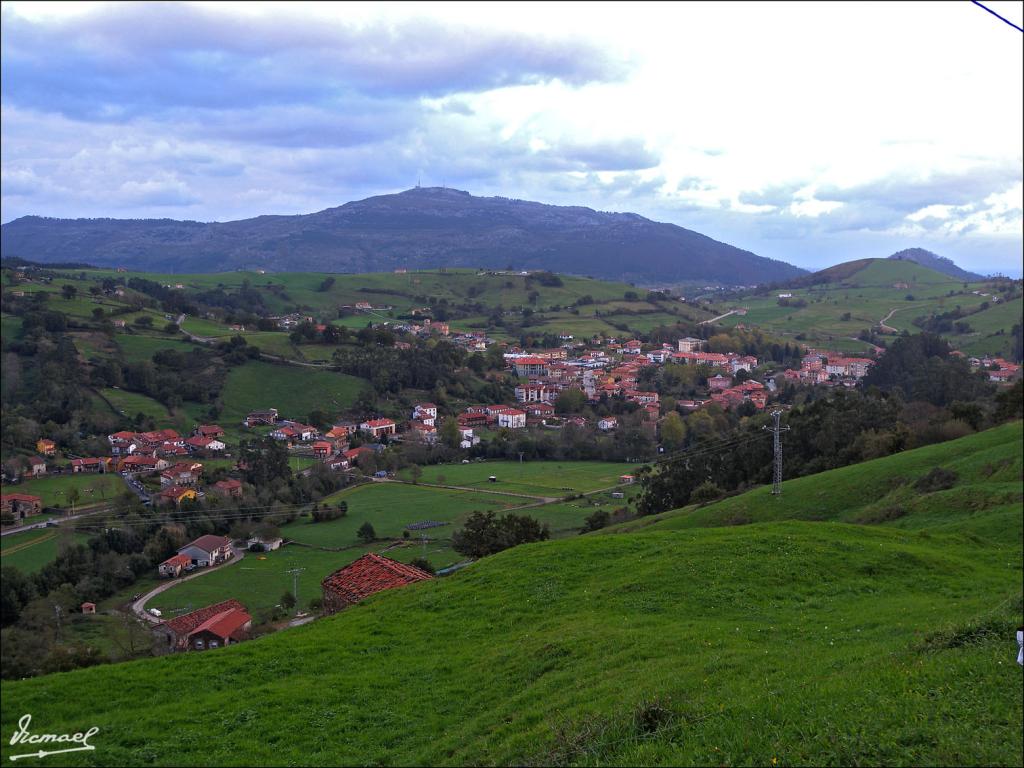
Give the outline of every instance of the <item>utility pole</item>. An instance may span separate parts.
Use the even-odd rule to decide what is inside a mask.
[[[59,642],[61,639],[61,615],[62,613],[60,605],[55,603],[53,606],[55,614],[56,620],[56,640]]]
[[[782,470],[782,457],[781,432],[790,430],[789,426],[780,427],[781,410],[772,411],[773,426],[763,426],[763,429],[773,434],[773,484],[772,495],[781,495]]]
[[[293,575],[293,593],[297,607],[298,605],[298,584],[299,576],[306,568],[293,568],[285,572]]]

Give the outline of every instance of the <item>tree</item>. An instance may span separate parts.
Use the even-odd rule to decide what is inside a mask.
[[[423,473],[422,469],[419,465],[415,464],[410,468],[410,475],[412,479],[413,484],[417,484]]]
[[[361,527],[358,529],[357,534],[358,538],[365,544],[369,544],[375,541],[377,537],[374,529],[371,523],[368,521],[363,523]]]
[[[660,424],[660,433],[662,443],[667,450],[672,451],[677,450],[682,447],[686,434],[686,430],[685,425],[679,413],[674,410],[666,415]]]
[[[584,525],[579,532],[583,534],[601,529],[607,526],[610,518],[609,512],[605,510],[598,510],[585,518]]]
[[[694,489],[690,497],[690,502],[695,503],[704,503],[716,500],[723,495],[722,489],[710,481],[705,481]]]
[[[143,328],[151,328],[153,325],[153,318],[149,315],[142,315],[133,320],[133,325]]]
[[[586,402],[586,396],[581,389],[570,388],[561,392],[555,403],[556,412],[564,414],[578,413],[583,407]]]
[[[70,284],[63,284],[61,291],[63,298],[67,300],[71,300],[75,298],[77,294],[77,289],[74,285]]]
[[[459,448],[461,441],[461,434],[457,420],[453,418],[448,418],[443,421],[439,432],[439,436],[443,444],[452,449]]]
[[[493,512],[474,512],[467,518],[464,528],[452,535],[452,547],[459,553],[478,558],[504,550],[522,543],[547,540],[550,534],[547,524],[542,524],[531,516],[510,514],[497,518]]]
[[[168,334],[177,334],[180,329],[177,323],[172,321],[166,324],[163,331]]]
[[[296,599],[291,591],[285,591],[282,595],[280,601],[280,605],[287,610],[291,610],[296,604]]]

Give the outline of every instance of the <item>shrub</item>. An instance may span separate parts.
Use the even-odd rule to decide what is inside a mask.
[[[946,469],[941,467],[935,467],[915,482],[914,487],[918,490],[925,493],[948,489],[954,486],[957,479],[957,475],[955,471]]]

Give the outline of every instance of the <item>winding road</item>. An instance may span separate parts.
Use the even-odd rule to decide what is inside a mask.
[[[154,616],[145,610],[145,604],[154,597],[181,583],[191,580],[232,565],[244,559],[245,551],[232,547],[233,555],[231,559],[217,566],[202,568],[197,572],[181,578],[170,578],[142,596],[131,604],[131,611],[139,618],[153,624],[162,623],[165,619]]]

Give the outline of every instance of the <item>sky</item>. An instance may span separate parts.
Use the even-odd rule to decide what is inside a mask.
[[[975,271],[1021,276],[1024,160],[1024,34],[967,1],[935,3],[417,3],[2,3],[0,217],[4,223],[21,216],[159,218],[223,221],[268,214],[306,213],[416,186],[451,186],[478,195],[494,195],[638,214],[687,227],[758,254],[814,269],[856,258],[881,257],[907,247],[924,247]],[[985,4],[1022,26],[1024,3],[992,1]]]

